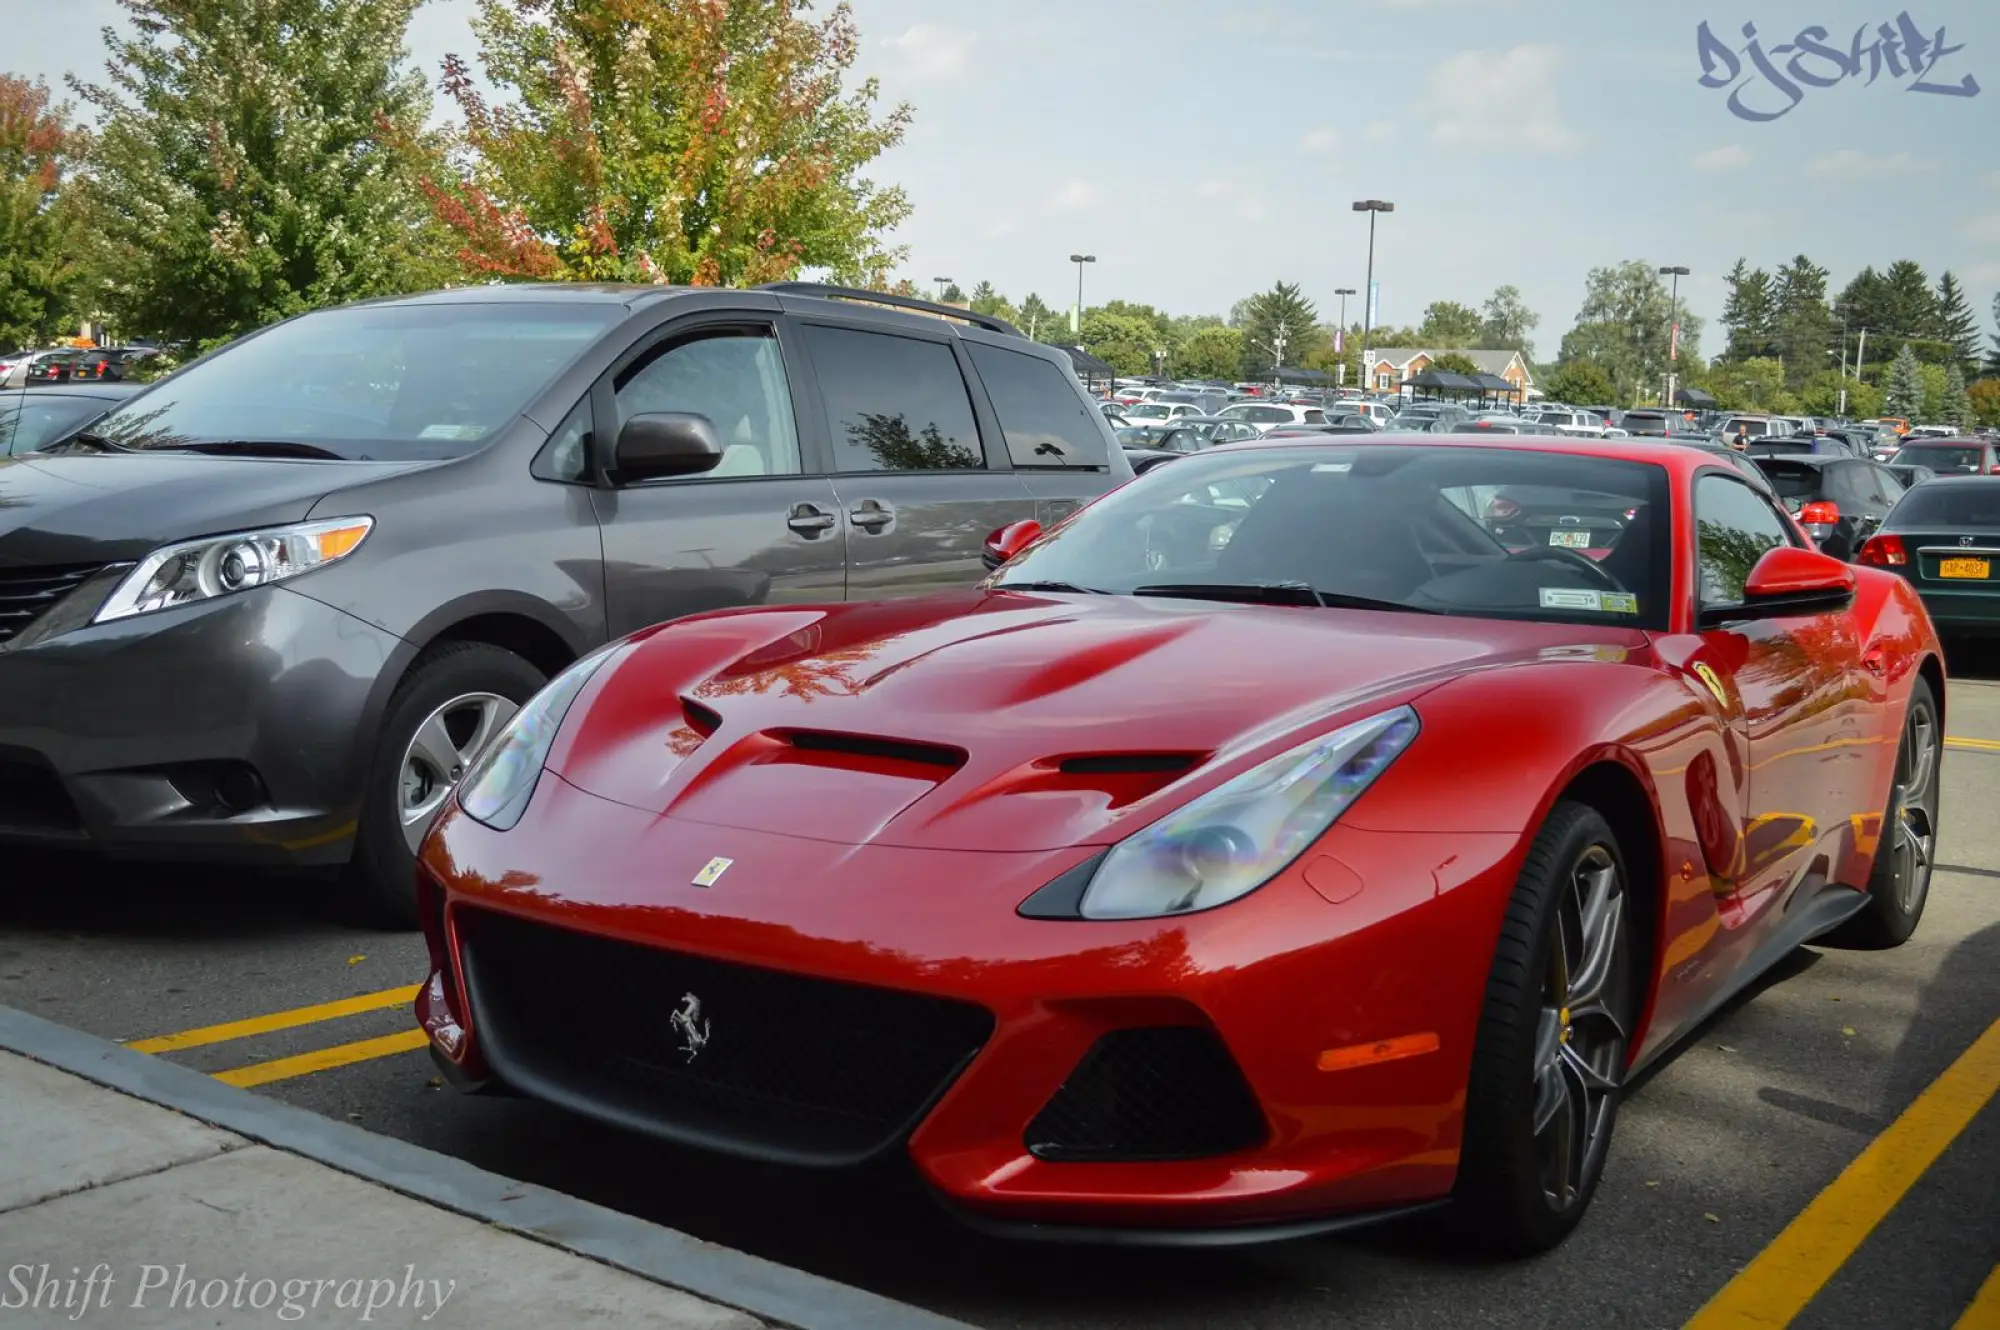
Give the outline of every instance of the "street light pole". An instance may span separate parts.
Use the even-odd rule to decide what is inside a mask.
[[[1369,239],[1364,301],[1364,335],[1362,353],[1364,360],[1371,346],[1374,284],[1372,277],[1377,214],[1394,211],[1395,205],[1391,202],[1374,199],[1354,201],[1351,208],[1355,211],[1369,213]]]
[[[953,284],[953,279],[949,277],[933,277],[938,289],[938,299],[943,303],[945,291]]]
[[[1072,254],[1069,260],[1077,265],[1077,297],[1074,309],[1072,329],[1073,334],[1080,336],[1080,324],[1083,307],[1083,265],[1097,261],[1095,255]]]
[[[1337,364],[1337,386],[1344,387],[1344,342],[1346,325],[1345,310],[1346,297],[1356,293],[1354,288],[1336,288],[1335,293],[1340,299],[1340,310],[1336,333],[1335,354],[1341,358]]]
[[[1670,357],[1665,401],[1663,405],[1670,409],[1675,405],[1675,392],[1678,339],[1678,317],[1677,288],[1679,276],[1689,275],[1690,269],[1684,266],[1664,266],[1659,269],[1660,274],[1671,276],[1670,315]]]

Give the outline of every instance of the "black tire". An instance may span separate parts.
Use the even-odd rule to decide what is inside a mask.
[[[1490,971],[1468,1086],[1465,1136],[1454,1198],[1462,1234],[1492,1254],[1523,1257],[1558,1245],[1578,1224],[1600,1179],[1621,1094],[1636,1006],[1631,957],[1632,921],[1625,864],[1615,835],[1602,815],[1584,804],[1559,802],[1531,844],[1503,922]],[[1566,1156],[1559,1147],[1563,1138],[1574,1147]]]
[[[446,642],[423,653],[400,683],[388,704],[361,800],[354,854],[342,879],[344,912],[357,923],[387,929],[415,928],[415,853],[405,821],[405,772],[419,728],[455,701],[486,697],[502,699],[515,710],[543,686],[547,677],[530,662],[502,648],[479,642]],[[443,718],[456,740],[476,737],[455,719],[476,709],[470,702]],[[455,773],[426,767],[455,787],[463,763]],[[491,704],[492,715],[504,721],[500,707]]]
[[[1861,910],[1826,937],[1834,945],[1873,949],[1893,948],[1908,940],[1922,918],[1935,860],[1943,729],[1930,684],[1920,676],[1914,682],[1901,727],[1896,766],[1867,888],[1868,900]]]

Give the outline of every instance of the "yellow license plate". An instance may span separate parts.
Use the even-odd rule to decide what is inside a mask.
[[[1549,544],[1554,547],[1577,549],[1588,549],[1591,544],[1591,533],[1587,531],[1570,531],[1554,530],[1550,532]]]
[[[1991,561],[1986,559],[1963,557],[1955,557],[1942,559],[1939,566],[1940,578],[1961,579],[1985,579],[1991,576]]]

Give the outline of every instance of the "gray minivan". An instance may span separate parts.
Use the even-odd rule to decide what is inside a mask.
[[[662,620],[728,607],[915,595],[980,579],[985,536],[1021,518],[1050,523],[1133,474],[1062,351],[1025,340],[1003,321],[876,293],[794,283],[751,290],[496,284],[306,313],[233,342],[128,399],[82,431],[0,462],[0,842],[70,844],[120,856],[341,868],[358,914],[381,923],[411,922],[414,849],[475,752],[549,676],[601,644]]]

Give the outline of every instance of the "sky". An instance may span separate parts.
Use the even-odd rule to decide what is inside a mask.
[[[1086,303],[1125,298],[1180,314],[1225,313],[1235,300],[1280,280],[1299,283],[1327,317],[1338,313],[1337,287],[1364,288],[1369,220],[1350,206],[1365,197],[1395,202],[1376,230],[1377,323],[1415,324],[1433,299],[1477,304],[1499,284],[1515,284],[1541,318],[1536,351],[1549,358],[1574,319],[1589,269],[1630,259],[1689,267],[1679,294],[1708,323],[1703,350],[1719,351],[1723,275],[1739,257],[1769,269],[1802,252],[1830,270],[1836,293],[1861,267],[1914,258],[1931,274],[1957,272],[1989,337],[2000,263],[2000,4],[1989,0],[1031,0],[852,0],[863,43],[855,74],[880,78],[884,105],[909,101],[915,125],[872,174],[907,190],[915,211],[893,239],[911,251],[902,273],[923,288],[946,276],[968,289],[983,278],[1017,302],[1031,290],[1059,308],[1075,298],[1077,251],[1097,256],[1084,275]],[[120,18],[114,0],[0,0],[0,68],[56,82],[67,72],[98,76],[105,55],[98,29]],[[1924,42],[1957,48],[1920,77],[1881,64],[1873,83],[1814,55],[1796,100],[1757,73],[1742,28],[1751,23],[1766,53],[1813,25],[1842,53],[1906,13]],[[471,55],[470,0],[429,0],[411,29],[411,57],[434,72],[447,51]],[[1705,20],[1723,54],[1710,57],[1718,87],[1706,87],[1697,30]],[[1961,89],[1969,75],[1981,89],[1973,97],[1913,91],[1915,81]],[[1782,80],[1793,53],[1771,56]]]

